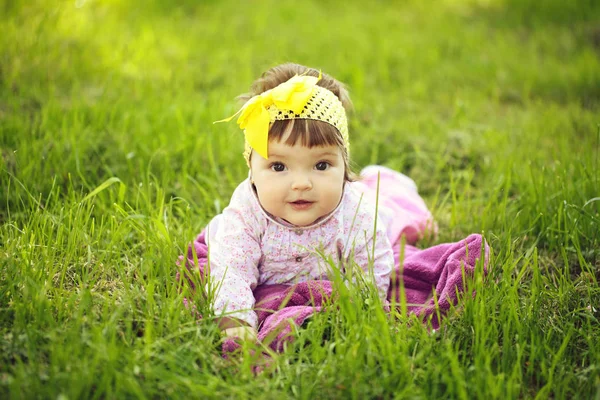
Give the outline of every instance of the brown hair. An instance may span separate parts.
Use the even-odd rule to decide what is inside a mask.
[[[330,145],[337,145],[342,151],[345,168],[344,180],[349,181],[355,181],[355,176],[350,169],[348,151],[344,143],[341,133],[332,125],[323,121],[307,119],[292,119],[288,120],[277,120],[272,123],[269,130],[269,141],[280,141],[289,131],[290,135],[284,144],[293,145],[299,141],[304,146],[311,147]],[[255,96],[273,88],[297,75],[319,76],[319,70],[292,63],[286,63],[273,67],[265,72],[252,84],[250,93],[239,96],[237,100],[246,101]],[[327,74],[322,73],[317,85],[327,89],[337,96],[348,113],[352,108],[352,104],[347,90],[343,84]]]

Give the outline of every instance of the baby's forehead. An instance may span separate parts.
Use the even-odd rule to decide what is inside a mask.
[[[311,146],[302,144],[299,140],[295,144],[291,144],[281,141],[272,141],[268,143],[269,152],[269,158],[279,156],[279,157],[288,156],[296,156],[300,155],[305,156],[325,156],[323,155],[335,156],[342,155],[342,152],[339,146],[335,145],[317,145]]]
[[[268,142],[275,142],[280,141],[289,144],[295,144],[299,142],[304,145],[308,145],[309,147],[336,144],[343,148],[347,145],[339,130],[335,127],[326,122],[299,118],[301,119],[294,119],[274,122],[269,131],[268,138]]]

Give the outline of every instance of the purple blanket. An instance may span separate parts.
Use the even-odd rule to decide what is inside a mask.
[[[426,249],[419,249],[410,245],[405,245],[403,266],[399,266],[400,249],[398,244],[394,249],[396,269],[392,275],[403,279],[392,279],[387,299],[393,304],[399,304],[401,292],[400,284],[403,283],[408,312],[419,316],[425,322],[429,321],[435,330],[440,324],[435,303],[437,298],[437,309],[442,317],[458,300],[457,293],[463,293],[463,271],[468,278],[474,275],[477,261],[484,250],[484,274],[487,270],[489,248],[480,235],[472,234],[463,240],[453,243],[440,244]],[[258,339],[267,343],[273,350],[280,351],[285,342],[292,339],[290,321],[300,325],[312,314],[319,311],[324,301],[332,295],[332,282],[324,280],[303,282],[295,285],[268,285],[258,286],[254,291],[256,302],[255,308],[259,323]],[[186,266],[189,272],[193,274],[194,250],[198,260],[198,272],[203,275],[203,269],[207,262],[207,247],[205,243],[205,235],[203,231],[188,250]],[[233,341],[225,341],[224,351],[234,350],[237,346]],[[193,282],[188,276],[187,282],[195,289]],[[181,255],[180,262],[185,258]]]

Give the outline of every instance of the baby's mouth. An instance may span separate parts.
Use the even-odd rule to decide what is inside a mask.
[[[290,203],[293,208],[297,210],[302,210],[310,208],[310,207],[313,203],[313,202],[305,200],[297,200],[295,201]]]

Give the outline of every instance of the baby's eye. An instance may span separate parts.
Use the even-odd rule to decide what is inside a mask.
[[[281,163],[276,163],[278,162],[271,164],[270,168],[275,172],[283,172],[285,169],[285,165]]]
[[[325,162],[324,161],[317,163],[315,166],[316,169],[320,171],[324,171],[328,169],[330,165],[328,162]]]

